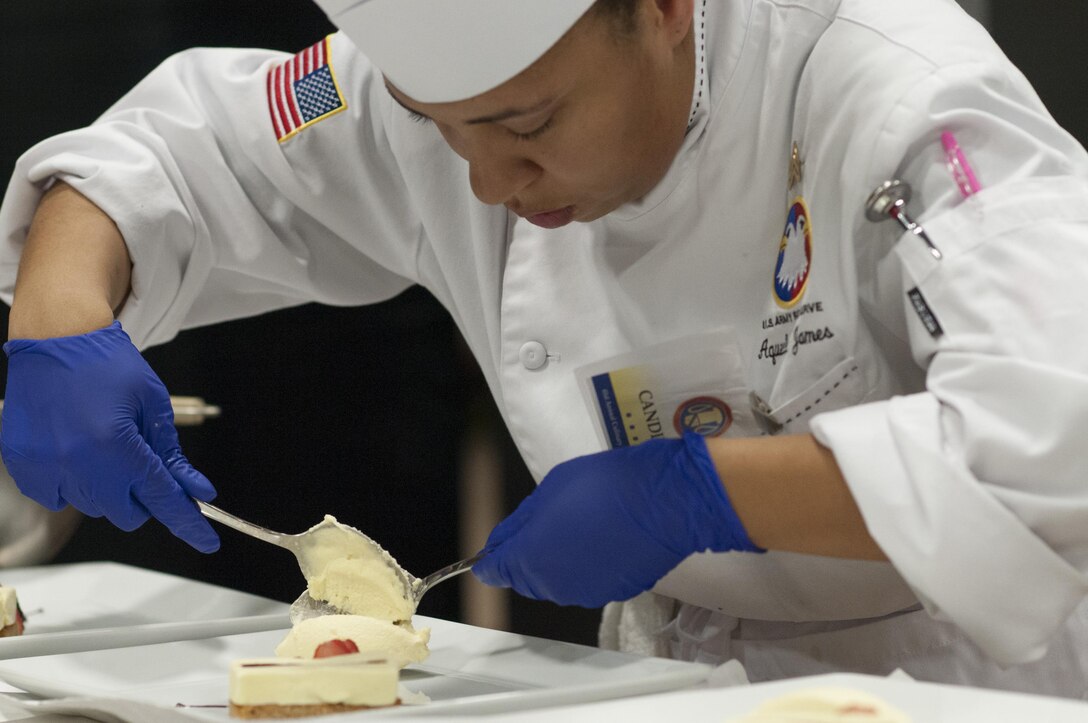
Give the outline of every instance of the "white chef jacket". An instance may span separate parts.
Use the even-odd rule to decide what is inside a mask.
[[[718,400],[731,422],[712,431],[728,435],[812,432],[833,451],[872,534],[891,564],[784,554],[695,554],[662,580],[653,594],[608,609],[603,642],[704,660],[741,659],[753,679],[800,675],[829,667],[884,674],[899,666],[918,677],[1084,697],[1088,633],[1083,602],[1088,591],[1088,489],[1078,448],[1088,417],[1088,333],[1079,281],[1088,278],[1088,154],[1051,119],[1028,84],[980,28],[949,0],[890,3],[873,0],[710,0],[696,15],[698,65],[691,129],[668,173],[647,196],[598,220],[548,231],[517,222],[503,207],[484,206],[471,194],[465,166],[430,125],[415,124],[385,91],[379,74],[343,35],[327,40],[335,108],[287,134],[266,81],[289,57],[269,51],[199,49],[170,58],[92,126],[44,141],[20,159],[1,212],[0,294],[9,301],[27,226],[43,188],[57,177],[77,188],[116,220],[133,260],[132,291],[119,318],[140,347],[167,341],[181,329],[311,301],[342,305],[376,302],[421,283],[449,310],[462,332],[532,473],[539,479],[558,462],[614,444],[591,380],[652,357],[670,399]],[[918,237],[865,219],[863,204],[871,189],[889,178],[903,178],[915,189],[910,207],[944,255],[938,262]],[[947,170],[938,137],[946,129],[954,132],[986,188],[963,200]],[[661,410],[664,434],[677,435],[683,405]]]

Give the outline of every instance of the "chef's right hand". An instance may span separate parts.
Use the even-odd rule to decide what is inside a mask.
[[[53,511],[70,504],[90,517],[104,516],[122,530],[131,531],[153,516],[165,525],[171,532],[201,552],[214,552],[220,546],[218,537],[191,498],[210,502],[217,493],[209,481],[181,453],[168,392],[117,322],[111,326],[81,335],[43,339],[13,339],[2,347],[9,357],[7,385],[0,431],[0,454],[21,492]]]

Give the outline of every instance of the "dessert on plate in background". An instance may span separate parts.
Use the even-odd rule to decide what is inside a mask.
[[[733,722],[737,723],[910,723],[909,717],[880,698],[870,693],[845,687],[812,687],[791,692],[766,701],[750,714]]]
[[[25,624],[25,618],[19,606],[14,588],[0,585],[0,637],[8,637],[22,635]]]

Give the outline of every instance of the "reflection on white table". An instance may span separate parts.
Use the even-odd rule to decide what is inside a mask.
[[[18,705],[11,703],[11,698],[19,699],[24,694],[15,687],[0,681],[0,721],[6,722],[17,721],[30,721],[34,723],[79,723],[87,721],[95,720],[84,716],[75,716],[52,713],[35,714]]]

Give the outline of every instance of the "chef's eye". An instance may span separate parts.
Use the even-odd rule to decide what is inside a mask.
[[[541,125],[535,129],[526,133],[520,133],[513,131],[511,131],[517,140],[521,140],[530,141],[540,136],[550,128],[552,124],[552,119],[550,118]]]
[[[428,123],[432,120],[430,118],[424,115],[412,110],[407,110],[408,115],[410,120],[417,123]]]

